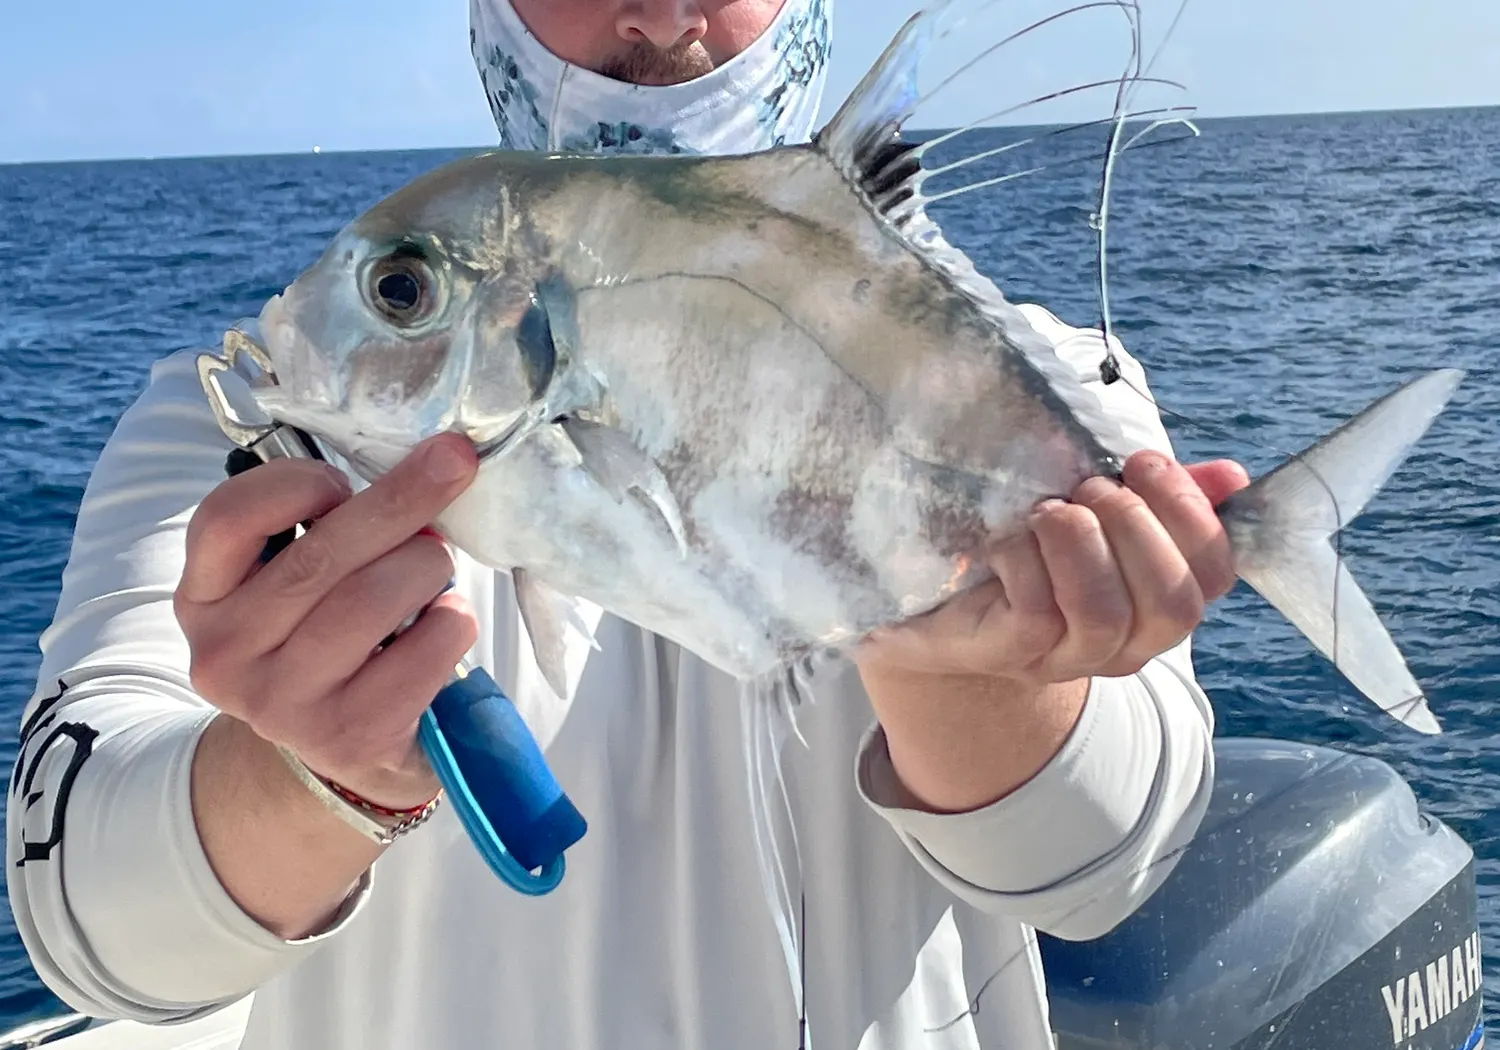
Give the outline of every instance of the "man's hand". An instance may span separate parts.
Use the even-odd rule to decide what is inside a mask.
[[[1187,637],[1200,622],[1206,603],[1225,595],[1235,583],[1228,542],[1213,506],[1249,481],[1241,467],[1229,461],[1217,461],[1185,467],[1154,451],[1132,455],[1124,470],[1124,485],[1104,477],[1089,478],[1073,493],[1071,502],[1047,501],[1034,511],[1027,532],[992,547],[988,560],[996,579],[971,589],[928,614],[873,633],[858,657],[863,667],[889,666],[928,673],[996,676],[1034,687],[1090,677],[1128,675]]]
[[[199,694],[266,740],[289,747],[313,769],[382,804],[402,809],[435,795],[438,785],[415,743],[419,717],[477,637],[477,623],[459,595],[440,595],[453,574],[453,560],[444,542],[426,526],[471,483],[478,463],[468,441],[446,434],[426,443],[370,487],[352,498],[347,481],[326,463],[276,460],[224,482],[205,499],[188,525],[186,566],[175,597],[176,612],[191,649],[191,677]],[[263,566],[257,562],[267,537],[308,518],[315,520],[308,532]],[[425,615],[388,647],[375,652],[383,638],[425,606]]]
[[[873,633],[855,656],[883,729],[896,772],[919,805],[944,810],[975,808],[1004,796],[1037,773],[1062,746],[1082,710],[1090,678],[1130,675],[1187,637],[1197,627],[1208,603],[1221,597],[1235,584],[1228,540],[1213,507],[1249,481],[1242,467],[1226,460],[1183,467],[1162,454],[1148,451],[1131,456],[1123,471],[1124,485],[1106,477],[1085,480],[1067,501],[1048,501],[1034,512],[1027,531],[993,547],[988,558],[995,577],[920,617]]]
[[[325,463],[277,459],[224,482],[205,498],[188,525],[186,566],[174,598],[177,615],[190,647],[193,687],[223,713],[203,730],[190,771],[193,815],[209,863],[231,898],[272,933],[292,940],[324,928],[381,850],[323,807],[294,775],[271,744],[284,744],[315,770],[378,803],[402,809],[428,801],[439,786],[415,739],[419,717],[477,637],[477,621],[460,597],[442,593],[455,568],[447,546],[426,526],[472,482],[478,463],[468,441],[446,434],[425,443],[369,488],[353,497],[346,479]],[[263,566],[258,560],[267,538],[304,520],[314,520],[308,531]],[[388,647],[379,644],[410,615],[426,607],[425,615]]]

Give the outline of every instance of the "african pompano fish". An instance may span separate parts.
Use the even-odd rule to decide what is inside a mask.
[[[913,108],[911,78],[942,4],[912,19],[813,143],[735,157],[587,157],[498,152],[457,161],[417,179],[347,226],[317,263],[263,309],[258,325],[276,375],[255,393],[272,417],[311,431],[371,480],[431,434],[453,430],[471,437],[484,456],[478,479],[438,522],[452,540],[478,562],[513,573],[523,618],[548,683],[562,692],[562,641],[580,598],[681,645],[743,681],[776,677],[816,655],[849,649],[873,629],[923,612],[986,578],[984,542],[1019,531],[1038,500],[1066,496],[1088,476],[1119,474],[1124,436],[1094,392],[925,214],[921,167],[899,135]],[[1220,507],[1240,576],[1292,621],[1369,698],[1413,729],[1439,731],[1402,656],[1329,542],[1360,511],[1450,399],[1462,373],[1442,369],[1417,378]]]

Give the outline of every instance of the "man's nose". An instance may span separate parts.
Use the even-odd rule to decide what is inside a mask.
[[[690,44],[700,39],[707,31],[707,18],[700,3],[695,0],[628,0],[622,7],[617,18],[617,31],[623,40],[631,44],[649,43],[662,50]]]

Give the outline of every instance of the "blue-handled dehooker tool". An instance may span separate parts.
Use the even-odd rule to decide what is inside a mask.
[[[419,740],[468,836],[492,871],[517,892],[534,896],[548,894],[560,884],[565,871],[565,852],[587,832],[586,822],[555,778],[536,740],[514,704],[483,668],[462,666],[420,718]],[[259,370],[261,382],[275,382],[268,355],[245,331],[235,328],[226,333],[222,355],[204,352],[197,360],[200,379],[221,430],[235,445],[225,464],[231,476],[279,457],[327,459],[314,437],[297,428],[270,420],[246,422],[220,382],[223,374],[232,370],[246,380],[249,365]],[[296,538],[296,528],[269,539],[263,557],[268,560]]]

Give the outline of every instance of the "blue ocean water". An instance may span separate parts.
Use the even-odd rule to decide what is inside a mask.
[[[1199,139],[1129,155],[1121,170],[1111,228],[1111,298],[1117,330],[1142,362],[1163,405],[1231,435],[1168,421],[1183,458],[1234,455],[1257,473],[1317,437],[1416,370],[1447,364],[1470,369],[1456,402],[1344,540],[1345,554],[1412,661],[1449,733],[1421,738],[1373,712],[1287,624],[1242,588],[1216,608],[1198,636],[1197,663],[1217,707],[1219,732],[1333,744],[1386,759],[1411,781],[1427,808],[1466,836],[1478,853],[1491,996],[1500,1001],[1500,801],[1500,742],[1490,710],[1500,691],[1500,401],[1495,388],[1500,302],[1500,109],[1205,121]],[[381,196],[457,153],[419,152],[0,167],[0,507],[0,757],[9,769],[19,715],[35,681],[38,635],[50,619],[77,503],[98,451],[155,359],[183,346],[215,344],[227,324],[253,312],[315,258],[335,229]],[[1042,302],[1072,324],[1097,322],[1089,218],[1098,171],[1076,144],[1055,140],[1056,170],[940,203],[935,212],[958,244],[1015,299]],[[63,1009],[32,973],[7,911],[0,918],[0,1027]],[[1005,157],[1012,169],[1035,160]]]

